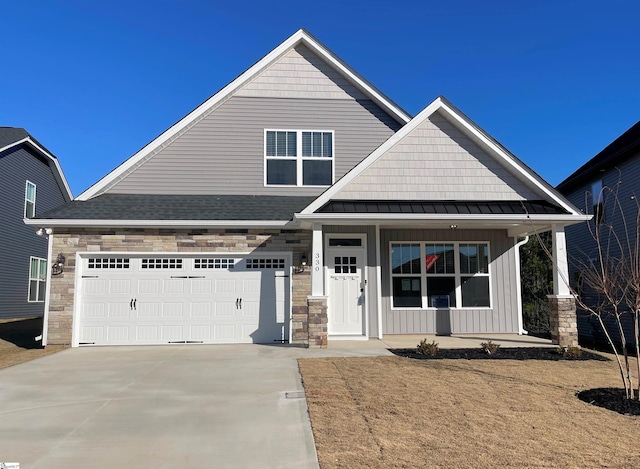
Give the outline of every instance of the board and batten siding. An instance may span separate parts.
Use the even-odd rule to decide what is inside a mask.
[[[489,155],[462,133],[439,113],[435,113],[397,143],[334,197],[338,199],[401,200],[527,200],[544,198],[513,174],[495,158]]]
[[[47,259],[47,239],[35,235],[36,228],[23,224],[26,180],[36,184],[36,216],[63,204],[67,201],[58,185],[51,168],[46,160],[37,156],[22,146],[18,146],[0,153],[0,173],[2,177],[0,188],[0,222],[2,226],[0,237],[0,255],[2,259],[0,266],[0,319],[41,316],[44,312],[44,302],[28,303],[30,256]]]
[[[368,337],[379,337],[379,332],[377,314],[377,296],[378,298],[376,275],[376,235],[374,226],[356,226],[328,225],[323,227],[324,238],[329,234],[333,235],[338,234],[366,234],[366,268],[367,290],[367,302],[365,306],[367,310],[368,322]],[[326,254],[325,250],[325,260],[324,265],[327,265]]]
[[[383,229],[380,234],[381,242],[382,286],[382,321],[384,334],[441,334],[452,333],[457,334],[480,333],[518,333],[518,319],[514,238],[508,237],[505,230],[433,230]],[[482,242],[489,242],[490,258],[490,278],[492,301],[492,307],[484,309],[392,309],[391,271],[390,247],[392,242]]]

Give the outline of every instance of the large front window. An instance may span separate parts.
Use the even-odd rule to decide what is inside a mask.
[[[330,186],[333,182],[333,131],[265,130],[265,185],[306,186]]]
[[[489,262],[489,245],[485,243],[392,243],[391,248],[391,271],[393,306],[403,308],[457,308],[490,307]]]

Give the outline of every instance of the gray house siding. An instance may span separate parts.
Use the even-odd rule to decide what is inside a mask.
[[[497,159],[488,154],[440,114],[435,113],[398,142],[346,187],[336,195],[336,199],[350,199],[443,200],[533,200],[546,197],[535,192]]]
[[[422,333],[426,334],[469,333],[518,333],[518,302],[516,286],[514,240],[502,230],[428,230],[386,229],[381,231],[382,312],[383,334],[413,334]],[[446,242],[485,241],[490,243],[490,279],[492,302],[492,307],[485,309],[456,309],[446,310],[424,309],[393,309],[391,304],[390,243],[397,241],[432,242]]]
[[[368,303],[366,304],[367,310],[369,328],[368,333],[368,337],[375,337],[379,336],[378,320],[376,314],[378,292],[376,278],[376,234],[374,226],[323,226],[323,235],[340,233],[345,234],[366,234],[366,249],[367,247],[366,260],[367,266],[366,270]],[[324,265],[328,265],[325,259]]]
[[[626,237],[623,215],[626,219],[630,236],[635,236],[636,218],[638,209],[636,204],[640,195],[640,153],[613,168],[586,182],[581,188],[566,196],[571,202],[586,213],[593,214],[591,191],[592,184],[601,178],[603,187],[617,189],[618,206],[605,188],[605,195],[606,201],[604,209],[604,219],[606,224],[612,225],[614,232],[619,236]],[[581,270],[581,263],[591,258],[597,259],[597,248],[596,243],[589,231],[589,226],[594,227],[594,220],[586,223],[570,226],[566,230],[569,260],[569,266],[570,278],[574,287],[577,273]],[[583,311],[578,311],[578,332],[581,340],[605,340],[605,336],[596,318]],[[626,315],[623,319],[623,325],[628,343],[634,343],[632,315]],[[614,340],[619,342],[620,336],[613,318],[607,318],[606,322],[608,330]],[[612,255],[619,256],[621,252],[614,246],[610,251]]]
[[[35,235],[35,228],[23,224],[26,180],[36,184],[36,216],[60,205],[67,201],[47,161],[21,146],[12,148],[0,154],[0,173],[2,177],[2,184],[0,190],[0,221],[2,228],[0,239],[0,255],[3,259],[0,265],[0,319],[9,318],[41,316],[44,312],[44,302],[28,303],[28,295],[30,256],[47,259],[47,239]]]
[[[246,97],[232,97],[214,111],[106,191],[110,193],[172,194],[319,195],[327,187],[300,187],[264,186],[264,129],[299,130],[334,130],[335,180],[339,179],[401,127],[376,105],[369,101],[314,99],[289,99]]]

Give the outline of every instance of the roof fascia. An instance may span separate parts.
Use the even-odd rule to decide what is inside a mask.
[[[114,228],[198,228],[220,227],[239,228],[245,227],[268,228],[280,228],[290,226],[296,223],[291,221],[273,220],[119,220],[71,219],[45,219],[32,218],[23,220],[26,225],[41,227],[77,227]]]
[[[334,214],[315,213],[309,214],[300,213],[295,215],[295,219],[302,220],[308,220],[327,223],[340,220],[351,220],[361,222],[399,221],[409,220],[432,221],[449,221],[450,223],[479,222],[503,222],[507,223],[520,222],[545,222],[549,223],[578,222],[587,221],[591,219],[593,215],[574,215],[570,214],[560,215],[527,214],[509,215],[480,214],[468,215],[434,214],[398,213],[373,214],[369,213],[361,214],[354,213]]]
[[[41,146],[34,142],[30,135],[24,138],[6,146],[0,149],[0,153],[13,147],[23,144],[28,144],[40,153],[51,162],[53,163],[56,172],[62,186],[68,197],[69,201],[74,200],[72,193],[57,158],[51,154]]]
[[[79,195],[75,200],[87,200],[97,195],[120,176],[133,168],[151,153],[160,149],[165,143],[169,142],[194,121],[228,98],[257,74],[290,49],[302,43],[326,60],[394,117],[399,123],[404,124],[410,121],[410,116],[344,63],[316,39],[304,30],[300,29],[256,63],[235,79],[140,150],[96,183]]]
[[[504,161],[507,165],[525,178],[528,182],[553,200],[570,213],[576,216],[582,215],[579,210],[575,207],[549,185],[545,183],[536,175],[492,139],[474,123],[443,97],[438,97],[405,126],[392,136],[333,186],[322,194],[300,213],[305,214],[313,213],[324,205],[341,190],[355,179],[396,144],[437,111],[443,112],[464,133],[471,136],[482,145],[493,155]]]

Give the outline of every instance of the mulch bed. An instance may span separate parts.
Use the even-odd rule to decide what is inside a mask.
[[[625,415],[640,416],[640,400],[635,399],[631,400],[626,398],[624,389],[620,388],[597,388],[595,389],[590,389],[579,392],[576,395],[579,399],[587,403],[600,407]]]
[[[396,355],[414,359],[430,360],[437,359],[467,359],[469,360],[479,359],[534,360],[550,360],[554,361],[563,360],[588,360],[609,361],[609,359],[601,355],[584,350],[582,350],[579,356],[564,355],[555,348],[545,347],[520,348],[516,347],[500,347],[496,352],[489,354],[480,348],[460,349],[438,349],[435,355],[426,355],[417,353],[416,348],[408,349],[389,349],[389,351]]]

